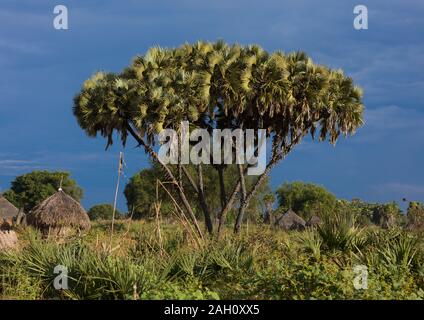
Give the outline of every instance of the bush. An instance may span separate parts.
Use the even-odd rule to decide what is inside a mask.
[[[424,230],[424,205],[418,202],[410,202],[407,212],[407,216],[408,224],[409,229],[420,230]]]
[[[38,204],[58,191],[60,185],[64,191],[77,201],[81,200],[83,196],[83,190],[78,186],[76,181],[70,178],[70,173],[65,172],[33,171],[33,172],[16,177],[11,183],[11,189],[6,191],[3,195],[18,208],[23,208],[26,214]]]
[[[112,219],[113,213],[113,206],[109,204],[100,204],[92,207],[88,212],[88,216],[89,216],[91,220],[97,220],[99,219],[108,220]],[[123,216],[120,211],[116,208],[115,214],[115,218],[119,218]]]
[[[316,185],[311,183],[295,182],[290,183],[285,183],[277,189],[278,204],[281,210],[285,211],[291,208],[297,214],[301,216],[306,220],[312,216],[320,213],[333,211],[336,205],[336,197],[322,186]]]
[[[402,212],[399,206],[394,202],[393,203],[383,204],[376,206],[374,210],[372,219],[375,224],[386,229],[399,226],[402,218],[401,213]]]
[[[336,211],[332,214],[327,214],[322,216],[322,223],[318,227],[318,232],[323,242],[323,247],[329,250],[338,250],[346,252],[346,251],[354,249],[361,241],[361,229],[358,229],[355,224],[355,216],[348,212]]]

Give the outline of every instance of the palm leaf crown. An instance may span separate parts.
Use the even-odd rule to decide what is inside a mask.
[[[269,53],[258,46],[230,45],[220,41],[214,43],[199,42],[170,49],[153,47],[144,56],[137,56],[129,67],[119,74],[98,72],[85,81],[81,90],[74,100],[74,113],[81,127],[91,136],[101,135],[107,138],[110,146],[114,130],[119,133],[125,145],[129,124],[153,145],[155,135],[165,128],[178,129],[181,120],[189,120],[193,126],[204,128],[265,128],[269,136],[277,136],[281,148],[309,134],[314,138],[317,134],[320,141],[327,140],[334,144],[340,135],[353,134],[363,121],[362,91],[340,70],[333,70],[325,66],[314,64],[306,54],[301,52],[286,54],[278,51]]]

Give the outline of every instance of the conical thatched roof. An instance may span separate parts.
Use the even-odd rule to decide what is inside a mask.
[[[321,219],[317,216],[315,216],[315,215],[311,217],[306,224],[307,227],[312,227],[312,228],[316,227],[321,223]]]
[[[17,216],[19,211],[16,207],[0,194],[0,220],[6,219],[4,220],[10,220]]]
[[[289,209],[289,210],[281,215],[275,222],[275,226],[279,227],[285,230],[301,230],[305,229],[306,224],[304,220],[296,214],[293,210]]]
[[[34,208],[27,216],[27,222],[28,224],[44,230],[51,229],[57,229],[69,227],[85,230],[91,228],[90,220],[86,212],[79,202],[78,202],[64,192],[63,191],[59,191]]]

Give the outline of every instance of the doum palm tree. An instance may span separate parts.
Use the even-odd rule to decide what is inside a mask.
[[[202,209],[208,231],[214,232],[210,211],[205,200],[201,165],[198,164],[197,177],[193,178],[180,162],[177,170],[161,162],[155,149],[155,137],[164,129],[173,129],[179,132],[181,121],[189,121],[191,130],[198,128],[206,129],[212,134],[212,129],[266,129],[266,137],[271,143],[272,149],[265,170],[250,188],[246,188],[245,177],[247,165],[240,164],[238,181],[232,190],[226,190],[222,180],[225,173],[225,165],[213,166],[219,171],[222,209],[218,215],[218,231],[223,226],[228,211],[236,207],[235,203],[239,199],[238,212],[233,231],[239,232],[248,205],[273,167],[283,159],[308,135],[321,141],[327,140],[334,145],[341,134],[346,136],[354,133],[363,122],[362,91],[340,70],[333,70],[325,66],[314,64],[308,56],[301,52],[286,54],[278,51],[270,53],[257,46],[228,45],[222,41],[214,42],[199,42],[170,49],[153,47],[144,55],[137,56],[130,65],[119,74],[98,72],[85,82],[74,101],[74,113],[80,126],[91,136],[101,135],[107,139],[107,146],[112,145],[114,132],[118,133],[124,146],[130,134],[154,161],[158,161],[169,180],[173,184],[185,211],[201,235],[201,231],[192,207],[184,191],[184,181],[188,181],[198,195],[198,201]]]

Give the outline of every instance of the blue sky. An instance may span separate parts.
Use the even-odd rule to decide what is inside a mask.
[[[100,138],[91,139],[79,128],[72,114],[72,99],[85,79],[97,70],[118,71],[127,65],[136,54],[143,54],[151,45],[176,46],[188,41],[224,39],[228,42],[247,44],[256,43],[268,50],[305,50],[315,62],[343,69],[364,89],[365,115],[366,124],[354,137],[340,140],[336,147],[321,143],[304,142],[272,172],[271,181],[274,188],[284,181],[300,180],[322,184],[341,198],[351,199],[357,197],[370,201],[400,201],[403,197],[424,202],[424,18],[424,2],[420,0],[355,0],[221,1],[138,1],[124,0],[118,1],[0,0],[0,190],[6,190],[15,176],[37,169],[68,170],[85,190],[83,202],[86,209],[96,203],[113,201],[119,144],[105,152],[105,141]],[[148,165],[143,152],[129,143],[126,150],[126,178]],[[369,12],[369,29],[357,31],[353,27],[353,8],[359,4],[367,5]],[[69,30],[57,30],[53,28],[53,8],[61,3],[69,9]],[[120,208],[125,210],[125,200],[121,194],[119,201]]]

